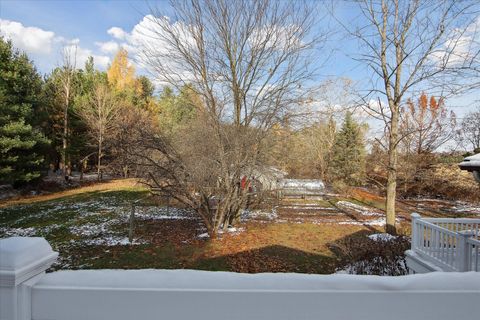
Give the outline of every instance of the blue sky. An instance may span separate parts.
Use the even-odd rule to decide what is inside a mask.
[[[112,1],[57,1],[48,1],[0,0],[0,19],[13,21],[21,23],[25,27],[35,27],[45,31],[54,32],[54,37],[61,37],[65,39],[79,39],[79,48],[89,50],[95,55],[112,57],[112,54],[104,54],[95,43],[112,40],[112,36],[108,34],[107,30],[114,26],[129,31],[139,22],[148,11],[147,3],[143,1],[124,1],[120,0]],[[28,53],[37,64],[39,71],[43,73],[49,72],[56,64],[60,50],[60,45],[55,45],[49,53],[39,54],[34,48],[20,47]],[[159,1],[158,5],[167,5],[167,3]]]
[[[34,61],[40,72],[47,73],[54,67],[59,64],[61,47],[64,43],[75,42],[78,47],[79,65],[90,55],[94,56],[97,66],[102,69],[106,68],[117,50],[122,43],[129,43],[126,39],[133,38],[133,30],[149,12],[149,4],[160,7],[168,12],[169,8],[167,1],[102,0],[70,1],[65,0],[47,1],[0,0],[0,33],[9,36],[17,47],[27,52]],[[324,75],[332,77],[347,77],[361,82],[365,75],[366,69],[360,66],[343,52],[355,53],[356,47],[355,41],[346,41],[335,37],[332,43],[339,46],[329,61],[322,70]],[[478,93],[452,99],[450,104],[457,114],[461,116],[473,108],[472,101],[478,99]],[[339,2],[337,13],[343,20],[347,21],[357,14],[347,4]]]
[[[128,32],[141,21],[144,16],[149,13],[149,5],[153,5],[169,11],[168,1],[122,0],[93,0],[75,1],[59,0],[55,1],[39,0],[34,1],[28,0],[0,0],[0,19],[13,21],[21,23],[25,27],[35,27],[47,31],[53,31],[56,36],[68,39],[80,39],[79,47],[91,50],[93,54],[103,55],[95,43],[111,41],[113,37],[106,32],[112,27],[119,27]],[[342,64],[328,65],[322,70],[326,75],[347,76],[353,76],[350,71],[356,66],[342,54],[338,53],[334,60],[338,61],[339,55],[342,55]],[[24,50],[34,55],[33,59],[38,63],[41,72],[48,72],[54,64],[52,60],[45,57],[38,57],[33,50]]]
[[[143,16],[143,13],[149,12],[145,1],[125,1],[121,0],[85,1],[70,1],[64,0],[51,1],[3,0],[0,3],[0,14],[2,18],[21,22],[25,25],[30,26],[35,26],[47,30],[55,31],[60,35],[71,38],[79,37],[84,41],[91,44],[95,41],[107,40],[108,36],[106,30],[113,26],[120,26],[129,31]]]

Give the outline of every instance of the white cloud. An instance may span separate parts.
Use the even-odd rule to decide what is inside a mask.
[[[65,40],[66,43],[74,45],[78,45],[80,43],[80,39],[76,38],[75,39],[67,40]]]
[[[20,23],[15,21],[0,19],[0,34],[4,36],[6,39],[10,39],[15,47],[27,52],[39,54],[48,54],[52,52],[52,48],[56,39],[55,37],[55,33],[50,31],[46,31],[36,27],[27,27]]]
[[[180,80],[187,82],[194,80],[192,72],[179,61],[176,51],[171,49],[169,41],[165,41],[164,29],[168,29],[175,33],[180,42],[184,47],[186,51],[193,52],[198,50],[192,34],[194,26],[189,25],[180,20],[176,21],[166,16],[155,16],[148,14],[143,17],[130,31],[117,27],[113,27],[107,30],[107,33],[111,35],[115,40],[123,40],[119,45],[128,51],[130,57],[135,64],[138,70],[151,71],[155,76],[154,82],[164,84],[168,81],[167,77]],[[288,45],[303,45],[295,35],[300,31],[296,25],[282,27],[272,26],[258,29],[250,41],[258,45],[264,42],[268,39],[268,44],[273,47],[284,47]]]
[[[149,60],[154,59],[156,63],[160,61],[166,64],[171,71],[170,74],[174,74],[178,77],[186,81],[192,77],[190,73],[180,67],[175,59],[167,58],[170,54],[169,46],[162,38],[162,30],[161,25],[165,24],[174,29],[178,34],[182,41],[186,46],[190,46],[194,50],[193,44],[193,39],[190,35],[187,26],[181,21],[173,22],[167,17],[155,17],[149,14],[145,16],[128,32],[118,27],[112,27],[106,31],[116,40],[124,40],[118,43],[120,47],[127,50],[137,70],[152,71],[147,65]],[[110,42],[96,44],[106,53],[108,49],[113,49],[114,45],[109,43],[117,41],[108,41]],[[165,80],[161,74],[157,79],[151,79],[157,85],[165,84]],[[153,72],[155,75],[159,72]]]
[[[82,68],[89,56],[93,57],[96,65],[103,69],[107,67],[110,62],[110,56],[96,54],[91,50],[80,46],[80,38],[69,39],[56,35],[54,31],[49,31],[36,27],[25,26],[19,22],[0,19],[0,35],[4,36],[6,39],[10,39],[15,47],[25,52],[39,64],[46,73],[60,64],[62,48],[72,49],[76,47],[76,50],[69,50],[72,54],[76,53],[76,64],[77,68]],[[111,44],[99,48],[103,51],[112,48]]]
[[[111,61],[110,57],[106,55],[102,55],[96,54],[91,50],[87,48],[80,46],[80,41],[78,38],[72,39],[67,39],[62,38],[59,42],[58,53],[64,52],[68,52],[71,56],[72,62],[75,58],[76,63],[76,67],[80,69],[84,67],[85,63],[90,56],[94,59],[95,66],[101,69],[106,69]]]
[[[159,39],[158,34],[159,28],[158,23],[169,23],[169,18],[167,17],[157,18],[150,14],[143,17],[143,19],[133,27],[131,32],[126,32],[120,28],[116,27],[110,28],[107,32],[115,38],[124,40],[121,45],[124,48],[132,55],[138,55],[146,46],[151,47],[155,47],[161,50],[166,50],[166,45],[162,43],[161,39]]]
[[[369,118],[374,117],[380,119],[384,117],[389,118],[391,113],[388,105],[386,102],[379,99],[369,99],[371,100],[365,102],[365,104],[361,105],[361,108],[358,108],[357,113],[358,116],[362,118]]]
[[[120,46],[117,42],[113,41],[109,41],[105,42],[95,42],[95,46],[96,45],[99,47],[100,51],[106,54],[114,54],[119,51]]]
[[[112,27],[106,32],[111,35],[115,38],[120,40],[124,40],[128,34],[122,28],[116,27]]]
[[[431,58],[440,64],[449,67],[454,67],[465,63],[469,63],[471,59],[475,58],[480,48],[480,17],[478,17],[470,24],[465,28],[461,29],[459,28],[452,30],[440,48],[431,54]]]
[[[94,54],[90,49],[83,48],[74,43],[72,44],[68,44],[64,46],[66,51],[70,53],[72,61],[75,59],[77,68],[80,69],[84,67],[85,63],[90,56],[92,56],[94,60],[95,66],[101,69],[106,69],[110,63],[111,60],[109,56],[101,55]]]
[[[268,47],[279,50],[282,49],[284,50],[290,47],[299,47],[305,44],[299,39],[297,35],[301,32],[301,28],[294,24],[286,26],[274,25],[270,25],[261,27],[254,30],[251,38],[249,39],[252,45],[257,47],[261,46],[265,43]]]

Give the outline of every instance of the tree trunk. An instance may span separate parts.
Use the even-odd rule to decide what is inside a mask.
[[[213,230],[211,230],[207,232],[209,235],[210,239],[212,239],[212,240],[217,238],[217,232]]]
[[[83,159],[80,163],[80,176],[79,180],[82,181],[83,181],[84,167],[84,163]]]
[[[68,130],[68,101],[66,101],[64,111],[64,116],[63,123],[64,127],[62,139],[62,157],[63,171],[62,169],[63,179],[65,180],[68,173],[67,172],[67,150],[68,144],[67,140]]]
[[[230,225],[234,227],[236,226],[240,223],[241,213],[240,215],[240,210],[238,210],[230,219]]]
[[[388,172],[387,180],[386,211],[386,232],[392,234],[396,234],[395,218],[396,212],[395,210],[396,202],[397,173],[398,161],[397,145],[398,139],[398,127],[399,109],[397,105],[396,105],[391,108],[392,112],[389,139],[388,162],[387,172]]]
[[[102,139],[99,140],[98,150],[98,154],[97,171],[97,180],[100,181],[101,179],[101,166],[102,148]]]
[[[132,244],[133,242],[134,231],[135,223],[134,225],[135,213],[135,204],[133,204],[131,210],[129,221],[129,234],[128,239],[129,237],[129,243]]]
[[[396,234],[395,217],[395,207],[396,191],[396,187],[397,183],[396,178],[397,175],[395,170],[389,169],[388,172],[387,186],[386,207],[386,232],[390,234]]]

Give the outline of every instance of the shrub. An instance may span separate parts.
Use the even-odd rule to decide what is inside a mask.
[[[466,171],[460,170],[457,164],[450,165],[444,164],[440,164],[431,167],[419,173],[415,182],[409,186],[407,192],[402,196],[417,197],[425,196],[453,200],[464,200],[477,202],[480,201],[479,193],[480,187],[475,181],[472,174]]]
[[[330,248],[338,257],[337,272],[342,273],[369,275],[396,276],[408,274],[408,269],[406,265],[405,251],[410,248],[410,239],[405,236],[398,236],[390,239],[388,238],[379,237],[375,240],[363,235],[356,237],[350,237],[342,239],[334,243],[330,244]]]
[[[344,181],[340,180],[335,180],[331,185],[332,190],[336,193],[343,194],[348,194],[349,188],[349,187]]]

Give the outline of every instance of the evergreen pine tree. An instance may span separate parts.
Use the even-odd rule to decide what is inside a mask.
[[[31,181],[39,177],[44,164],[43,149],[49,142],[44,135],[35,128],[34,110],[38,109],[42,82],[41,78],[26,55],[13,49],[11,42],[0,38],[0,182],[17,184]]]
[[[358,123],[353,118],[351,113],[347,111],[341,130],[337,132],[333,149],[331,163],[331,177],[334,179],[338,179],[350,185],[359,185],[364,181],[365,175],[365,147],[362,130]]]

